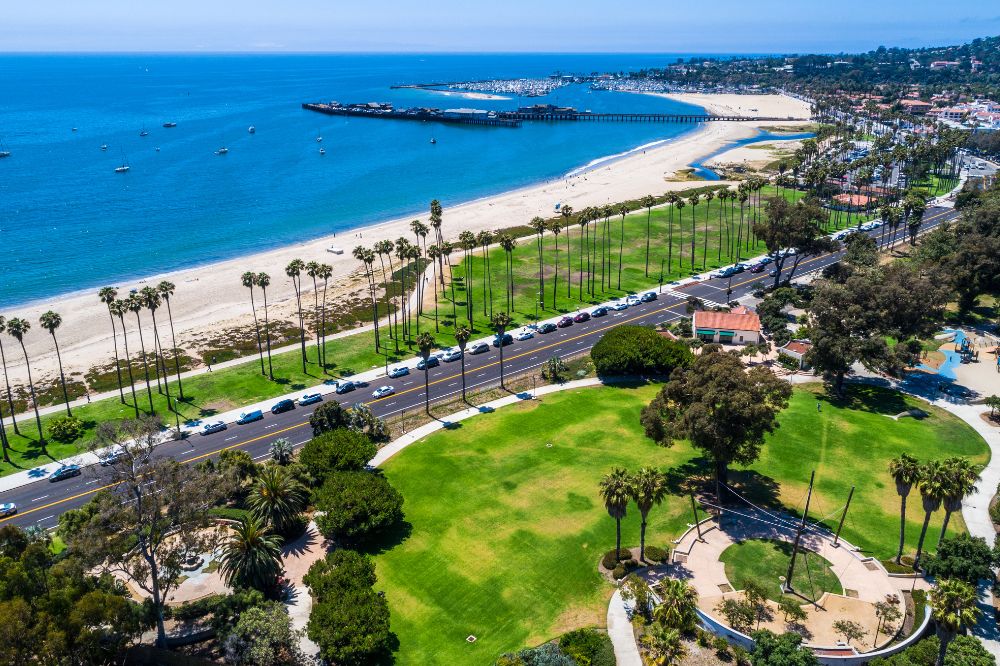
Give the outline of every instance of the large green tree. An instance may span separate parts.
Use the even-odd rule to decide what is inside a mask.
[[[355,472],[336,472],[328,476],[322,487],[315,494],[315,506],[320,513],[315,521],[324,536],[351,543],[360,542],[394,527],[402,518],[403,497],[385,478],[372,472],[359,471]]]
[[[277,593],[278,579],[282,572],[280,545],[281,540],[278,535],[270,533],[265,523],[256,516],[249,516],[230,526],[230,531],[222,546],[220,570],[227,584],[236,588],[252,588],[272,596]]]

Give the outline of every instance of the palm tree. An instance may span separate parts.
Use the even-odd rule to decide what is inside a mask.
[[[600,493],[608,513],[616,522],[616,561],[620,561],[621,539],[621,520],[626,517],[628,504],[631,498],[632,480],[625,468],[614,468],[610,473],[604,476],[600,483]]]
[[[651,195],[647,195],[641,199],[641,205],[647,209],[646,241],[645,258],[645,268],[644,275],[648,278],[649,262],[649,258],[651,223],[651,208],[656,204],[656,199]],[[624,213],[623,215],[623,222],[624,220]]]
[[[220,570],[227,584],[235,588],[251,588],[270,593],[274,590],[282,571],[280,545],[280,538],[276,535],[268,533],[267,529],[256,516],[242,518],[236,525],[231,526],[232,533],[223,547],[220,562]]]
[[[168,319],[171,333],[172,351],[178,384],[178,393],[177,400],[184,401],[183,389],[180,370],[174,325],[172,319],[172,309],[170,303],[170,299],[173,295],[175,291],[175,284],[164,280],[159,283],[156,288],[167,308],[168,314]]]
[[[703,228],[703,261],[702,270],[705,270],[707,263],[707,246],[709,234],[709,223],[711,206],[711,202],[715,197],[714,191],[710,190],[704,194],[706,205],[706,216]]]
[[[572,267],[571,260],[570,233],[571,217],[573,213],[573,206],[563,206],[560,211],[566,230],[567,273],[567,298],[571,298],[571,281]]]
[[[322,366],[322,358],[321,341],[323,332],[319,323],[320,319],[319,306],[319,292],[317,280],[320,270],[320,264],[315,261],[306,262],[305,269],[306,274],[312,279],[314,290],[314,308],[313,313],[314,321],[313,325],[316,332],[316,341],[317,365]]]
[[[422,243],[425,256],[427,251],[426,237],[431,229],[418,220],[411,221],[411,228],[417,239],[416,247],[420,247]],[[423,280],[422,277],[418,281],[416,288],[417,294],[417,330],[419,333],[419,317],[422,313],[423,307],[423,300],[422,296],[423,288]],[[423,273],[418,262],[417,269],[421,276]]]
[[[958,633],[973,626],[978,622],[980,611],[977,605],[978,597],[976,589],[964,581],[955,580],[942,580],[930,593],[930,603],[932,610],[932,616],[936,625],[936,632],[940,642],[935,666],[944,666],[948,646]]]
[[[901,497],[900,512],[900,526],[899,545],[895,563],[899,565],[904,547],[907,499],[913,485],[919,482],[921,469],[919,461],[915,458],[905,453],[889,462],[889,471],[895,482],[897,494]]]
[[[434,297],[434,309],[435,331],[439,333],[439,318],[438,293],[437,284],[438,280],[437,276],[438,268],[441,263],[441,258],[443,254],[441,246],[437,244],[432,244],[427,250],[427,256],[432,265],[432,277],[431,284]]]
[[[129,310],[127,300],[116,299],[108,306],[113,315],[118,317],[123,331],[123,338],[126,364],[135,413],[135,417],[138,419],[140,414],[139,411],[131,360],[127,342],[127,330],[124,319],[125,313]]]
[[[283,466],[291,462],[293,455],[293,444],[286,438],[280,438],[273,441],[269,447],[269,452],[272,460],[276,463]]]
[[[543,237],[546,227],[546,223],[544,219],[540,217],[535,217],[529,222],[529,226],[536,232],[538,263],[539,289],[539,301],[541,310],[545,310],[544,299],[543,248]]]
[[[427,331],[417,336],[416,343],[419,349],[419,353],[423,360],[423,368],[425,383],[425,411],[429,416],[429,381],[428,372],[429,374],[428,361],[435,340]],[[464,356],[463,358],[463,369],[464,367]]]
[[[626,216],[629,212],[629,207],[623,203],[618,206],[617,211],[621,218],[620,223],[619,254],[619,258],[617,284],[617,289],[621,290],[621,280],[623,253],[624,235],[624,224]],[[647,220],[647,275],[648,273],[648,222]]]
[[[263,346],[260,333],[260,329],[255,307],[253,289],[256,282],[256,275],[252,272],[243,272],[241,277],[241,281],[244,287],[248,288],[250,292],[251,304],[251,308],[254,321],[257,345],[259,354],[261,371],[262,375],[266,375],[264,360]]]
[[[141,353],[150,411],[151,416],[154,412],[153,401],[152,397],[147,358],[144,345],[144,339],[142,334],[141,325],[140,313],[143,308],[143,303],[137,292],[132,292],[126,301],[128,310],[135,314],[137,322],[137,327],[140,339]]]
[[[696,208],[700,202],[700,195],[696,193],[687,199],[691,207],[692,219],[692,234],[690,250],[691,248],[691,270],[694,271],[695,267],[696,230],[696,221],[695,212]]]
[[[466,294],[466,310],[467,318],[470,328],[473,324],[473,314],[474,310],[473,299],[473,291],[470,253],[476,248],[476,236],[469,231],[463,231],[459,237],[459,242],[464,254],[463,262],[464,272],[464,279]]]
[[[513,252],[517,245],[516,239],[511,235],[507,233],[501,233],[499,237],[499,244],[505,253],[506,261],[506,312],[511,312],[514,306],[514,300],[515,296],[514,291],[513,264]]]
[[[417,309],[414,318],[416,325],[416,331],[419,335],[420,329],[420,318],[423,289],[423,273],[420,260],[422,256],[422,252],[419,246],[415,245],[410,245],[407,251],[407,260],[412,261],[415,285],[414,289],[416,297]]]
[[[268,317],[267,295],[266,290],[270,283],[270,278],[267,273],[261,272],[256,275],[254,279],[254,284],[262,289],[263,299],[264,326],[268,364],[268,376],[270,380],[274,380],[272,359],[271,352],[271,338]]]
[[[450,242],[445,242],[441,249],[442,253],[446,260],[449,271],[449,282],[450,286],[452,307],[453,311],[452,316],[453,323],[457,323],[457,308],[454,285],[454,267],[450,260],[451,255],[455,249],[455,245]]]
[[[62,320],[61,316],[57,313],[51,310],[42,314],[39,321],[41,326],[51,334],[56,352],[57,358],[67,415],[72,416],[63,367],[61,361],[61,355],[55,331],[61,326]]]
[[[644,561],[644,548],[648,514],[653,506],[661,504],[668,493],[666,477],[661,471],[654,468],[642,467],[635,475],[632,480],[631,497],[636,502],[641,518],[640,547],[640,561]]]
[[[410,253],[410,249],[411,245],[407,239],[401,237],[396,240],[395,247],[396,257],[400,260],[401,271],[400,278],[401,282],[400,293],[400,309],[403,317],[402,332],[403,338],[408,337],[408,326],[409,322],[407,270],[409,265]]]
[[[686,203],[684,199],[679,197],[679,195],[675,195],[677,199],[673,207],[677,210],[679,233],[678,245],[679,253],[679,270],[683,271],[683,253],[684,249],[683,238],[683,232],[684,226],[682,213]]]
[[[948,487],[949,479],[948,469],[939,461],[932,461],[921,466],[919,485],[922,503],[925,514],[913,567],[918,571],[922,552],[923,545],[931,514],[940,507]]]
[[[305,267],[305,263],[300,259],[294,259],[286,266],[285,271],[286,275],[291,279],[296,296],[298,321],[299,325],[302,363],[302,367],[303,373],[307,373],[307,364],[305,334],[301,300],[301,274]]]
[[[476,242],[482,251],[483,263],[483,312],[484,316],[492,316],[493,308],[492,277],[488,247],[493,241],[493,234],[487,230],[479,232],[476,236]],[[489,308],[487,311],[487,294],[489,299]]]
[[[431,227],[435,233],[435,243],[438,247],[443,249],[445,243],[441,229],[443,220],[442,214],[443,210],[439,200],[431,200],[429,222]],[[442,296],[444,296],[445,283],[444,280],[444,263],[442,259],[443,253],[438,258],[438,264],[439,278]]]
[[[121,403],[125,405],[125,402],[118,350],[116,329],[114,321],[114,315],[111,310],[111,304],[115,301],[118,291],[114,288],[109,286],[99,290],[98,295],[99,299],[108,307],[109,315],[112,324],[113,340],[115,359],[115,367],[120,396]]]
[[[158,391],[162,393],[163,391],[160,387],[160,375],[162,354],[160,341],[158,333],[158,328],[155,317],[155,313],[161,303],[161,299],[157,290],[152,287],[147,286],[140,290],[139,294],[144,306],[150,311],[153,325],[154,339],[153,352],[154,362],[154,366],[158,387]],[[164,365],[164,383],[166,386],[166,374]]]
[[[678,663],[687,653],[679,631],[654,625],[639,639],[649,659],[649,663],[653,666],[672,666]]]
[[[270,526],[277,534],[286,534],[307,503],[308,495],[306,489],[293,478],[282,467],[271,465],[263,467],[257,477],[256,484],[251,491],[247,501],[252,514],[263,523]]]
[[[507,328],[510,324],[512,320],[510,316],[506,312],[495,313],[491,320],[491,327],[496,333],[498,341],[499,355],[500,387],[504,389],[503,360],[503,353],[504,343],[503,339]]]
[[[976,483],[979,479],[978,471],[975,465],[965,457],[953,457],[944,461],[949,479],[943,501],[943,506],[945,513],[938,542],[939,547],[945,535],[952,513],[961,509],[963,499],[967,496],[976,491]]]
[[[327,264],[320,264],[317,274],[319,278],[323,280],[323,291],[321,307],[320,335],[322,340],[321,347],[321,363],[324,373],[327,369],[325,339],[326,337],[327,296],[329,279],[333,276],[333,267]],[[373,307],[373,319],[377,352],[379,345],[379,339],[377,305],[375,295],[373,266],[374,254],[371,250],[366,250],[364,260],[372,279],[371,283]]]
[[[46,442],[43,431],[35,392],[30,367],[30,363],[23,340],[24,336],[30,329],[30,324],[27,320],[19,318],[12,318],[6,322],[6,331],[20,343],[25,361],[29,384],[29,392],[36,419],[36,423],[38,431],[38,441],[44,452]]]
[[[388,240],[384,240],[376,243],[373,247],[374,251],[378,255],[380,262],[383,281],[386,291],[386,296],[390,303],[391,308],[393,296],[389,286],[392,270],[391,258],[394,247],[392,242]],[[390,337],[395,339],[395,333],[392,321],[393,312],[389,311],[389,333]],[[389,256],[390,268],[390,274],[387,276],[383,257]],[[396,351],[399,352],[398,339],[395,344]]]
[[[583,296],[584,269],[585,239],[585,232],[589,230],[590,214],[590,209],[586,208],[580,212],[578,219],[578,224],[580,231],[579,268],[578,300],[582,300]],[[589,266],[589,253],[587,253],[588,268]],[[572,279],[568,277],[568,283]]]
[[[2,343],[2,339],[0,339],[0,362],[2,362],[7,400],[14,432],[21,435],[16,419],[11,389],[9,381],[6,359]],[[0,334],[6,331],[7,322],[5,318],[0,315]]]
[[[653,619],[666,628],[684,632],[692,630],[697,622],[697,591],[685,580],[674,578],[662,578],[660,585],[660,596],[662,603],[653,610]]]
[[[558,279],[559,257],[558,258],[559,246],[558,237],[562,229],[558,220],[552,220],[549,224],[549,230],[553,235],[554,239],[555,259],[553,263],[554,268],[553,283],[553,301],[552,306],[554,311],[557,307],[557,285]]]
[[[459,348],[462,352],[460,357],[461,367],[462,391],[462,396],[463,402],[466,401],[466,381],[464,363],[464,356],[467,343],[471,336],[471,331],[466,325],[461,325],[456,328],[454,335]]]

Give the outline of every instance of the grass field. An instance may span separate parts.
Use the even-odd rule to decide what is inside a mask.
[[[742,589],[745,580],[752,579],[765,587],[769,599],[779,601],[786,596],[782,591],[779,577],[786,575],[793,544],[783,541],[760,539],[737,543],[724,550],[720,558],[725,566],[726,576],[735,589]],[[844,589],[832,569],[832,564],[824,558],[810,550],[800,549],[796,559],[796,593],[816,602],[826,591],[841,595]]]
[[[405,497],[406,528],[395,544],[376,555],[378,587],[386,591],[392,611],[392,627],[400,641],[399,663],[446,664],[490,664],[501,652],[539,643],[578,626],[603,625],[611,589],[596,572],[601,553],[614,546],[614,523],[606,514],[597,492],[599,479],[615,465],[633,469],[647,464],[667,470],[672,487],[708,474],[707,462],[684,442],[666,450],[644,439],[638,420],[640,409],[657,393],[656,385],[628,388],[596,388],[549,395],[537,403],[519,404],[463,423],[458,428],[433,435],[385,464],[385,474]],[[770,439],[759,462],[746,470],[734,470],[734,483],[757,501],[785,505],[791,512],[802,505],[811,469],[818,473],[811,517],[820,518],[842,507],[851,484],[858,486],[843,537],[883,558],[894,553],[898,531],[898,499],[885,469],[889,458],[905,450],[923,459],[963,453],[985,463],[988,449],[975,432],[945,412],[924,405],[931,415],[922,420],[888,418],[904,409],[909,400],[882,390],[856,394],[851,404],[835,404],[807,389],[797,389],[776,433]],[[685,495],[675,495],[651,512],[647,542],[666,548],[692,519]],[[920,524],[919,497],[910,497],[907,544],[914,548]],[[639,520],[632,505],[622,527],[624,545],[638,544]],[[941,513],[932,518],[929,539],[936,538]],[[953,516],[952,533],[965,530],[960,515]]]

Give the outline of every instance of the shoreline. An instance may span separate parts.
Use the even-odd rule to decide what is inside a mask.
[[[552,217],[556,202],[576,209],[638,198],[647,194],[696,187],[697,182],[669,180],[677,171],[724,148],[727,144],[754,136],[765,122],[707,122],[678,136],[642,145],[621,153],[597,158],[556,178],[464,202],[444,209],[442,232],[446,240],[453,240],[463,231],[493,230],[525,223],[535,216]],[[357,245],[371,246],[375,241],[413,236],[408,224],[416,217],[426,222],[427,209],[380,222],[262,251],[124,281],[117,286],[124,295],[129,289],[170,279],[177,287],[171,302],[179,346],[190,349],[194,340],[213,336],[229,328],[252,322],[247,290],[241,285],[240,276],[246,270],[269,272],[273,279],[267,295],[272,319],[288,318],[294,309],[294,294],[283,268],[294,257],[331,264],[330,299],[334,302],[364,286],[359,265],[350,252]],[[51,308],[64,316],[59,341],[66,373],[87,371],[93,366],[113,362],[107,309],[96,297],[96,287],[6,307],[3,315],[25,317],[34,324],[42,312]],[[34,326],[25,339],[35,379],[51,379],[56,370],[55,355],[48,332]],[[10,353],[7,359],[12,385],[24,384],[24,361],[20,354]],[[778,96],[766,96],[774,103],[801,102]],[[343,249],[342,256],[325,251],[331,245]],[[684,102],[698,104],[684,96],[670,96]],[[302,293],[312,291],[305,279]]]

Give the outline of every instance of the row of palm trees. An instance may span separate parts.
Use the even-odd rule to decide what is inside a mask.
[[[648,515],[653,506],[660,505],[669,493],[667,478],[663,472],[654,468],[644,467],[633,474],[622,468],[615,467],[601,479],[599,486],[600,494],[608,514],[616,521],[616,560],[621,560],[621,521],[626,517],[629,504],[634,501],[640,514],[641,523],[640,540],[640,560],[644,561],[645,539]]]
[[[900,563],[904,548],[907,498],[915,486],[920,493],[924,517],[913,567],[919,569],[926,534],[932,513],[943,507],[945,514],[938,540],[938,546],[944,537],[952,514],[960,509],[964,498],[975,491],[979,475],[976,466],[964,457],[952,457],[945,460],[922,463],[914,457],[904,453],[890,461],[888,470],[896,485],[897,493],[900,497],[900,532],[896,563]]]

